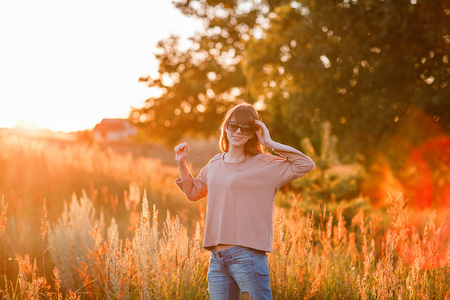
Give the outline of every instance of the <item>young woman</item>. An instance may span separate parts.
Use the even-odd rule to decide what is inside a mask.
[[[252,105],[245,103],[236,106],[227,113],[221,125],[220,147],[223,152],[213,157],[194,180],[186,164],[189,148],[185,142],[175,146],[175,156],[181,176],[174,181],[190,201],[195,201],[207,196],[207,211],[203,247],[211,252],[208,276],[208,290],[212,300],[239,299],[241,294],[247,299],[272,299],[267,253],[272,251],[273,226],[272,222],[274,198],[279,188],[286,183],[302,176],[314,169],[314,162],[301,152],[291,147],[273,141],[265,124],[259,120],[259,115]],[[272,150],[284,157],[263,153],[262,146]]]

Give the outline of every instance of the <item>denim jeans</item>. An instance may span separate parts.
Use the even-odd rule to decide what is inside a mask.
[[[263,252],[240,246],[234,246],[234,247],[221,251],[212,250],[211,252],[208,276],[208,288],[211,300],[220,300],[239,299],[242,293],[248,292],[254,300],[272,299],[272,295],[270,285],[270,278],[268,260],[267,255]]]

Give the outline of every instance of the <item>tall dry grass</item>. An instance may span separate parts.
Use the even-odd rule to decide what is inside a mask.
[[[354,216],[350,224],[346,224],[339,209],[336,215],[326,213],[325,206],[316,216],[312,213],[303,215],[294,207],[286,218],[283,210],[277,209],[274,252],[270,257],[274,295],[278,299],[450,299],[450,234],[447,221],[444,217],[439,226],[435,222],[436,214],[432,213],[426,223],[422,232],[410,225],[409,219],[411,215],[402,194],[388,196],[389,207],[388,211],[391,221],[388,228],[380,228],[381,219],[377,214],[365,215],[363,211]],[[444,216],[449,216],[447,211]]]
[[[127,239],[123,240],[119,238],[117,224],[113,220],[107,231],[107,238],[103,239],[96,227],[91,233],[95,243],[89,251],[89,262],[86,266],[82,275],[87,283],[86,291],[98,297],[119,298],[170,299],[183,299],[202,298],[206,297],[206,284],[205,280],[207,253],[201,249],[199,240],[189,238],[188,233],[177,217],[171,218],[168,212],[162,232],[158,230],[158,211],[154,205],[152,215],[148,206],[147,199],[144,195],[140,222],[135,231],[135,235],[131,240]]]
[[[401,194],[388,196],[390,225],[384,229],[379,214],[367,214],[361,210],[347,225],[341,210],[334,214],[321,207],[317,212],[301,213],[295,204],[289,211],[275,207],[274,251],[269,257],[274,299],[450,299],[450,249],[449,230],[445,219],[436,223],[437,215],[432,213],[420,230],[413,227],[409,221],[411,215]],[[195,232],[189,233],[177,217],[167,213],[163,228],[159,228],[159,214],[156,206],[150,211],[147,197],[144,193],[140,204],[139,221],[131,239],[121,237],[115,219],[104,229],[100,218],[95,218],[92,212],[92,201],[87,197],[79,199],[73,198],[70,206],[55,225],[49,224],[48,245],[63,257],[52,256],[52,272],[49,277],[39,271],[35,258],[33,262],[28,255],[17,254],[16,259],[19,269],[17,281],[5,278],[1,281],[0,291],[6,299],[16,299],[52,297],[63,299],[86,298],[99,299],[204,299],[207,295],[206,277],[209,253],[201,248],[201,228],[198,224]],[[91,216],[87,222],[76,225],[63,220],[74,220],[76,216]],[[77,227],[80,234],[75,239],[70,231]],[[79,248],[79,252],[70,252],[75,245]],[[73,280],[78,276],[78,285]],[[72,246],[64,248],[65,243]]]
[[[0,223],[0,298],[5,299],[202,299],[207,298],[207,284],[206,277],[209,253],[201,248],[204,220],[202,201],[193,207],[200,209],[194,214],[185,213],[189,204],[172,183],[178,171],[150,159],[138,159],[125,155],[80,145],[67,146],[13,137],[1,140],[0,163],[7,168],[1,170],[0,192],[6,196],[2,197]],[[447,219],[450,213],[443,208],[426,216],[410,210],[401,193],[387,196],[388,210],[372,209],[369,204],[361,200],[348,203],[330,202],[320,207],[297,196],[284,195],[283,200],[290,203],[290,209],[275,207],[274,220],[274,251],[269,257],[274,299],[450,299],[450,231]],[[175,212],[161,217],[158,210]],[[74,179],[76,188],[72,188],[66,181]],[[34,197],[32,192],[41,189],[42,195]],[[28,189],[23,194],[19,193],[21,188]]]
[[[103,150],[100,146],[61,140],[50,140],[14,135],[8,135],[0,133],[0,194],[4,200],[0,224],[0,269],[2,273],[8,272],[8,276],[12,276],[18,272],[18,268],[14,263],[15,253],[29,253],[31,257],[39,256],[46,247],[45,242],[40,235],[40,223],[43,217],[35,211],[40,211],[45,202],[47,217],[51,224],[56,224],[58,218],[66,209],[63,203],[69,203],[74,195],[78,198],[90,197],[97,215],[103,213],[109,219],[114,216],[122,235],[131,237],[134,233],[138,208],[132,203],[143,188],[158,206],[167,208],[177,213],[182,221],[190,227],[188,220],[195,219],[198,215],[197,206],[188,204],[181,195],[173,187],[173,181],[177,173],[177,168],[164,165],[157,159],[116,152],[111,149]],[[41,260],[37,260],[38,265],[41,269],[46,266]],[[8,227],[4,226],[8,212]],[[52,268],[47,268],[45,272],[52,273]],[[51,251],[47,251],[45,255],[50,256]]]

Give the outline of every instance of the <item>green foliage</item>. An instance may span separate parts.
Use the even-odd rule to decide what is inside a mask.
[[[327,122],[322,124],[321,129],[321,144],[317,152],[308,138],[302,139],[302,150],[315,161],[316,166],[313,172],[290,183],[291,194],[286,194],[278,193],[275,200],[276,204],[281,207],[288,208],[294,207],[305,213],[313,211],[317,213],[324,207],[330,212],[335,213],[342,210],[346,220],[350,220],[361,210],[368,212],[373,209],[368,197],[360,196],[360,184],[365,178],[365,170],[363,165],[355,161],[344,163],[339,159],[336,149],[337,143],[337,137],[331,134],[331,124]],[[293,199],[292,194],[299,195]]]
[[[206,25],[205,32],[192,38],[193,46],[185,51],[180,51],[177,37],[171,37],[158,43],[159,52],[155,55],[159,61],[159,78],[142,77],[140,80],[147,83],[151,87],[159,87],[163,92],[162,96],[148,99],[143,108],[138,108],[131,112],[130,117],[132,121],[150,132],[153,139],[163,140],[168,144],[173,144],[186,134],[208,136],[216,133],[222,118],[229,107],[238,102],[244,100],[254,102],[247,94],[246,87],[246,79],[242,71],[242,54],[257,18],[261,13],[256,5],[251,5],[250,11],[241,7],[249,4],[238,4],[234,1],[183,1],[175,1],[175,5],[184,13],[203,19]]]
[[[250,83],[250,93],[253,98],[263,99],[271,116],[271,125],[289,129],[282,138],[291,143],[305,135],[311,137],[314,145],[319,144],[320,122],[331,121],[334,132],[342,141],[340,153],[365,151],[377,146],[380,141],[397,129],[398,121],[407,117],[417,108],[433,115],[445,128],[450,129],[450,115],[446,101],[450,97],[448,62],[449,45],[447,36],[450,29],[448,4],[443,1],[417,1],[416,5],[408,1],[301,1],[297,7],[288,4],[276,8],[270,16],[270,23],[262,38],[254,37],[247,46],[245,72]]]
[[[173,2],[184,14],[202,19],[206,30],[192,38],[193,46],[187,50],[180,50],[177,37],[172,37],[160,42],[158,55],[160,78],[140,78],[150,86],[162,88],[161,97],[148,99],[143,107],[134,110],[130,115],[131,120],[152,132],[152,136],[172,144],[185,134],[214,134],[225,111],[230,105],[243,100],[254,103],[261,109],[275,139],[292,145],[307,136],[316,147],[320,142],[320,122],[331,121],[334,133],[341,139],[339,153],[355,153],[371,149],[396,129],[399,122],[419,109],[430,115],[449,132],[450,128],[449,91],[449,58],[450,6],[445,0],[391,1],[360,0],[356,1],[252,1],[178,0]]]
[[[299,189],[302,193],[302,198],[308,201],[315,202],[324,203],[331,200],[347,200],[359,196],[359,184],[364,178],[364,168],[360,163],[354,162],[345,164],[340,161],[336,153],[337,137],[331,135],[331,126],[329,122],[322,124],[321,144],[319,153],[316,151],[308,138],[302,139],[302,147],[304,152],[315,161],[316,165],[314,172],[292,182],[291,185],[294,189]]]

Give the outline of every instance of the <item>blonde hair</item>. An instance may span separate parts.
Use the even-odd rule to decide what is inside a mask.
[[[257,111],[251,104],[247,103],[243,103],[238,105],[237,105],[227,112],[223,120],[220,128],[221,134],[219,144],[220,149],[224,152],[228,152],[229,148],[229,143],[226,132],[226,125],[229,120],[233,117],[239,124],[248,126],[255,127],[254,122],[255,119],[261,119]],[[263,152],[262,150],[262,146],[256,134],[253,132],[253,137],[247,141],[244,148],[244,152],[252,156]]]

